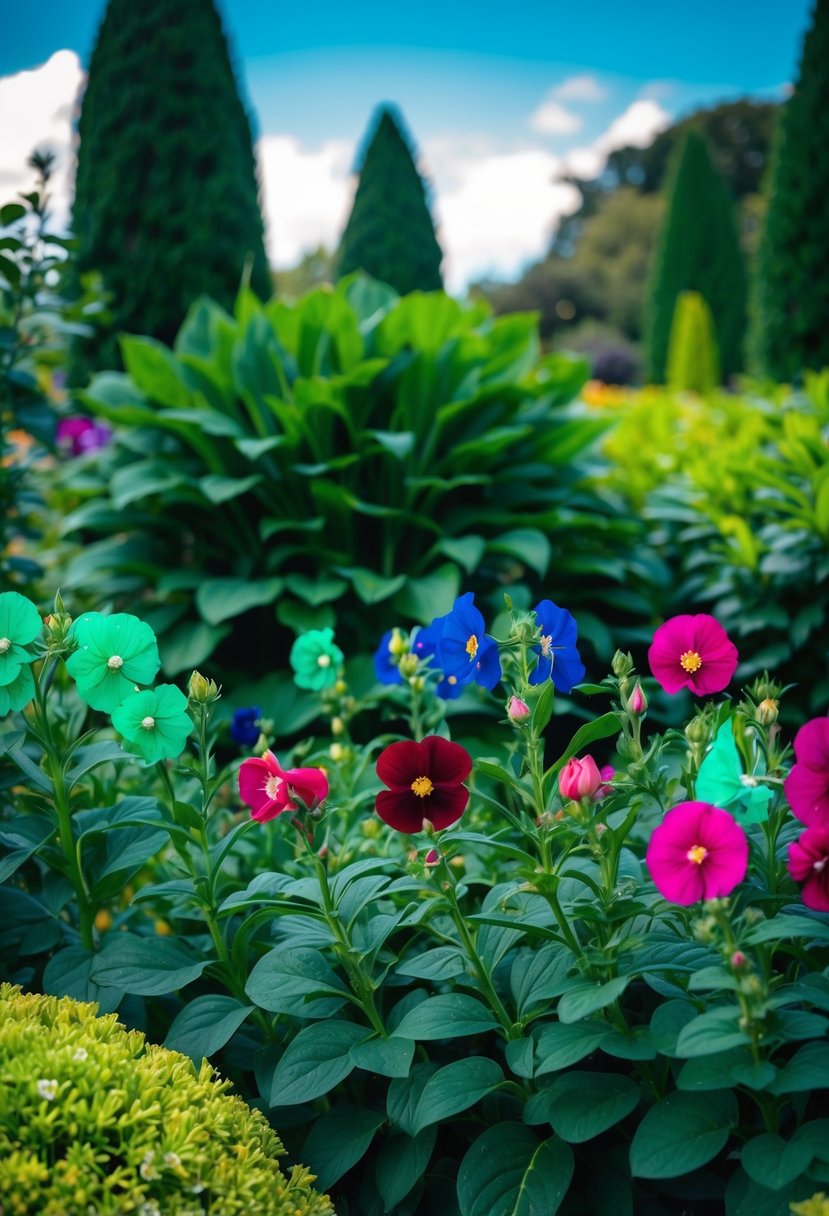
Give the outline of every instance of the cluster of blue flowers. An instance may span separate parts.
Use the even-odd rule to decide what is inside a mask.
[[[435,691],[444,699],[455,699],[472,682],[492,691],[501,678],[501,665],[497,641],[486,633],[483,615],[475,605],[473,593],[469,592],[456,599],[451,611],[417,631],[412,646],[412,653],[421,660],[431,658],[442,676]],[[549,600],[543,600],[533,609],[541,634],[539,643],[531,648],[539,659],[530,676],[530,684],[537,685],[551,678],[558,691],[567,693],[584,678],[585,670],[577,649],[577,623],[572,615]],[[390,629],[383,636],[374,657],[377,678],[382,684],[402,683],[403,675],[393,643],[395,631]]]

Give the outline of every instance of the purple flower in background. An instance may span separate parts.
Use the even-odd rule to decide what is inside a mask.
[[[261,707],[256,706],[236,709],[233,714],[230,726],[230,734],[234,741],[241,747],[252,747],[257,741],[260,734],[259,721],[262,715]]]
[[[109,442],[112,432],[106,424],[96,422],[89,417],[78,416],[63,418],[59,421],[56,430],[57,445],[65,452],[74,457],[102,448]]]

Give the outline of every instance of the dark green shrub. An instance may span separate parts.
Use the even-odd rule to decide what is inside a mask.
[[[78,271],[98,270],[112,296],[112,323],[94,344],[76,352],[74,375],[79,384],[86,369],[118,366],[117,334],[121,331],[142,332],[171,343],[193,299],[206,292],[230,308],[247,265],[256,291],[270,295],[271,283],[265,255],[249,120],[242,105],[219,16],[211,0],[153,0],[137,5],[128,0],[110,0],[91,59],[79,124],[78,168],[72,221],[78,244]]]
[[[414,152],[399,114],[389,107],[381,107],[373,120],[373,130],[361,162],[359,182],[352,210],[342,237],[338,258],[338,275],[342,277],[356,271],[362,271],[390,285],[402,295],[417,290],[439,290],[442,286],[440,268],[442,253],[436,238],[427,200],[425,186],[414,162]]]
[[[778,380],[790,380],[807,368],[818,370],[829,365],[829,281],[824,270],[829,263],[829,214],[826,203],[829,188],[829,75],[825,69],[829,55],[829,4],[824,0],[816,0],[812,27],[806,37],[798,82],[781,115],[770,180],[770,193],[758,264],[757,299],[757,340],[761,363],[766,373]]]
[[[745,270],[737,232],[733,202],[712,161],[704,136],[691,129],[675,154],[667,194],[667,210],[653,265],[647,320],[648,376],[653,383],[664,383],[670,333],[677,298],[682,291],[699,291],[712,312],[721,361],[721,373],[726,379],[741,370],[745,317]]]
[[[372,280],[358,277],[310,294],[293,307],[278,301],[264,307],[244,291],[233,318],[205,299],[194,305],[172,352],[151,339],[127,337],[122,346],[127,374],[101,373],[82,397],[89,410],[122,425],[120,439],[75,481],[75,494],[87,499],[63,521],[65,534],[85,539],[85,549],[63,574],[63,588],[96,587],[100,601],[130,606],[143,597],[142,613],[162,635],[162,659],[169,674],[202,663],[231,629],[230,620],[248,609],[259,608],[230,660],[258,674],[285,660],[289,635],[274,634],[274,617],[290,631],[336,624],[339,645],[352,654],[374,648],[389,619],[424,622],[449,608],[460,587],[507,588],[524,603],[552,568],[557,591],[586,604],[597,579],[625,581],[623,565],[606,560],[609,547],[622,548],[631,531],[607,505],[582,490],[578,457],[606,427],[603,420],[569,417],[565,407],[586,378],[586,364],[559,354],[539,357],[536,324],[531,315],[493,319],[484,305],[465,307],[442,294],[398,296]]]
[[[6,983],[0,987],[0,1207],[14,1216],[75,1216],[82,1214],[134,1213],[144,1216],[192,1216],[209,1211],[214,1216],[331,1216],[331,1202],[310,1190],[311,1174],[297,1166],[286,1179],[276,1160],[285,1150],[263,1115],[232,1095],[205,1060],[199,1069],[181,1054],[148,1044],[141,1032],[124,1030],[114,1015],[95,1017],[96,1007],[69,999],[24,994]]]

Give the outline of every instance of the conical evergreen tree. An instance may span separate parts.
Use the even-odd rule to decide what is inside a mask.
[[[98,270],[111,297],[112,324],[90,345],[78,349],[73,378],[77,383],[87,368],[118,366],[116,334],[122,331],[146,334],[171,343],[193,299],[204,292],[226,307],[231,307],[247,264],[251,267],[251,285],[261,296],[271,295],[271,279],[265,254],[250,123],[240,99],[224,33],[213,0],[110,0],[93,50],[79,124],[79,147],[72,229],[78,241],[77,273]]]
[[[799,79],[794,92],[782,110],[772,162],[768,207],[758,258],[755,343],[764,372],[779,380],[790,380],[805,368],[820,369],[829,364],[829,131],[829,0],[817,0],[811,28],[805,39]]]
[[[741,370],[745,320],[746,277],[733,204],[729,192],[713,164],[706,141],[700,133],[690,129],[675,155],[667,191],[666,213],[657,246],[650,286],[646,323],[649,379],[655,383],[664,382],[672,320],[678,296],[683,291],[699,291],[712,313],[724,378]]]
[[[338,277],[359,269],[389,284],[402,294],[417,290],[437,290],[443,287],[440,269],[442,253],[436,238],[427,200],[425,184],[416,167],[412,149],[400,116],[391,107],[383,106],[376,113],[370,138],[361,161],[359,182],[351,214],[342,237],[338,257]]]

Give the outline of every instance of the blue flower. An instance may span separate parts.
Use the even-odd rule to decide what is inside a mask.
[[[543,600],[533,610],[542,635],[540,645],[532,647],[539,656],[538,664],[529,677],[530,685],[538,685],[551,677],[555,688],[562,693],[567,693],[585,677],[585,670],[576,646],[578,630],[576,620],[567,610],[560,608],[549,600]]]
[[[373,656],[376,675],[378,682],[389,685],[401,683],[403,679],[398,663],[395,659],[390,648],[390,644],[394,634],[395,630],[388,630],[383,635],[379,645]]]
[[[455,600],[451,613],[432,622],[430,630],[438,629],[436,655],[437,664],[448,681],[456,681],[461,687],[473,681],[492,691],[501,676],[501,668],[497,644],[493,639],[486,636],[483,616],[475,606],[473,593],[467,593]]]
[[[259,720],[262,715],[261,707],[256,706],[241,708],[234,711],[230,726],[230,734],[234,741],[240,746],[252,747],[257,741],[260,735]]]

